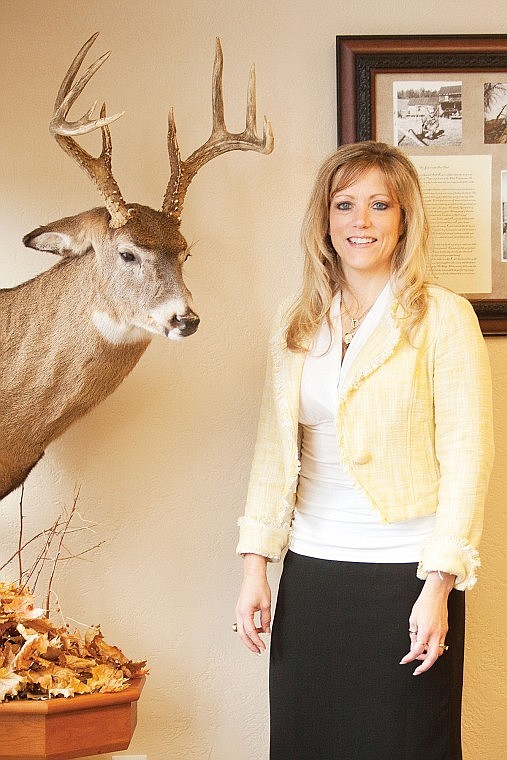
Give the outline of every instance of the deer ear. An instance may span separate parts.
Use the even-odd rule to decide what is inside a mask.
[[[23,237],[23,242],[26,247],[52,253],[66,257],[81,256],[93,249],[93,240],[101,235],[102,230],[107,225],[108,215],[106,209],[94,209],[71,217],[67,217],[34,230]]]
[[[66,257],[71,256],[82,255],[86,250],[76,251],[71,237],[65,233],[48,230],[47,228],[39,228],[24,236],[23,242],[26,247],[56,254]],[[88,251],[92,246],[87,246]]]

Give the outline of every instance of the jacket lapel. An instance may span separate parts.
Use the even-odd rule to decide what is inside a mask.
[[[295,445],[287,447],[287,454],[291,459],[297,451],[297,440],[300,390],[301,377],[306,354],[302,352],[293,352],[286,349],[284,335],[285,325],[272,336],[271,345],[274,374],[273,378],[276,403],[282,429],[287,433],[288,440]],[[385,363],[395,351],[402,338],[402,333],[395,318],[400,308],[395,300],[386,318],[379,323],[351,365],[349,371],[349,378],[341,392],[338,401],[340,407],[345,402],[349,394],[360,386],[364,380]]]
[[[386,318],[379,323],[354,360],[349,369],[348,378],[340,394],[339,401],[340,406],[352,391],[358,388],[364,380],[385,363],[395,351],[402,337],[402,333],[395,319],[398,307],[398,303],[394,302]]]

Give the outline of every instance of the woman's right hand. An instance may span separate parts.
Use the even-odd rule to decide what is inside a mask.
[[[267,578],[267,558],[254,554],[244,554],[244,577],[236,609],[236,621],[238,634],[249,650],[260,655],[262,651],[266,649],[266,644],[260,637],[260,633],[269,634],[271,621],[271,593]],[[260,627],[256,627],[255,616],[256,612],[260,612]]]

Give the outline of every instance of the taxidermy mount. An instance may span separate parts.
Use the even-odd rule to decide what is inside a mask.
[[[135,366],[155,333],[177,340],[195,333],[199,323],[181,270],[189,249],[179,227],[186,190],[198,170],[214,157],[231,150],[253,150],[268,154],[273,150],[274,142],[270,124],[265,118],[262,138],[256,135],[255,78],[253,67],[249,79],[245,130],[237,134],[226,131],[222,91],[223,58],[220,42],[217,38],[212,90],[213,129],[208,140],[185,160],[180,157],[173,114],[169,114],[168,139],[170,177],[160,211],[124,201],[111,169],[112,144],[108,125],[123,114],[107,115],[103,104],[99,118],[93,118],[94,105],[77,121],[68,120],[68,111],[96,71],[110,55],[106,52],[75,81],[82,63],[98,32],[81,48],[64,77],[56,99],[50,130],[60,146],[85,172],[97,187],[105,205],[52,223],[32,231],[22,239],[26,246],[60,255],[60,261],[42,274],[13,288],[0,290],[0,391],[3,399],[0,414],[0,499],[22,484],[49,444],[76,420],[112,393]],[[102,149],[98,158],[87,153],[75,139],[98,128],[102,133]]]

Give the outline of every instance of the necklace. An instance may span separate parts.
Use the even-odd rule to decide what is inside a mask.
[[[352,316],[346,304],[342,294],[341,302],[345,313],[348,317],[350,321],[350,325],[349,330],[343,333],[342,342],[343,354],[346,351],[350,343],[354,337],[361,322],[371,309],[373,304],[370,305],[363,313],[356,317]]]

